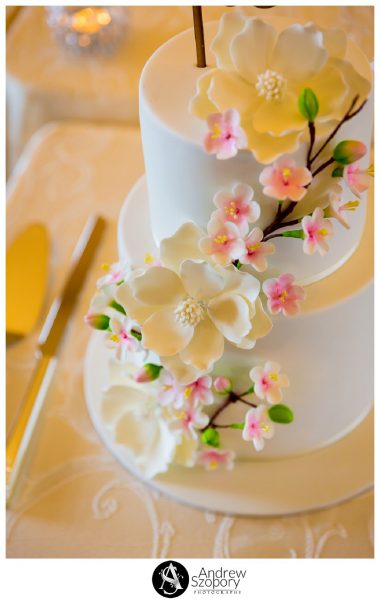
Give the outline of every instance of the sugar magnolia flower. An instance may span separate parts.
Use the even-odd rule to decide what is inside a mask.
[[[254,228],[245,239],[245,252],[239,259],[241,263],[253,266],[256,271],[261,272],[265,271],[267,268],[266,256],[275,253],[275,246],[270,242],[262,242],[263,232],[260,228]]]
[[[203,119],[216,112],[222,113],[232,107],[240,113],[242,127],[246,134],[249,148],[259,162],[268,164],[281,155],[296,151],[308,123],[298,110],[298,98],[301,91],[306,88],[312,89],[319,100],[319,111],[316,119],[317,123],[338,120],[343,116],[354,96],[358,93],[363,100],[370,91],[371,71],[369,65],[362,77],[346,59],[346,36],[337,30],[321,31],[311,24],[304,25],[294,24],[279,32],[270,24],[258,18],[245,16],[237,11],[223,15],[220,21],[219,29],[211,47],[216,59],[216,67],[207,69],[197,81],[197,93],[191,104],[192,113]]]
[[[170,420],[165,419],[162,408],[158,404],[154,390],[149,394],[146,387],[142,390],[124,385],[116,385],[104,390],[102,404],[102,418],[117,444],[122,446],[138,471],[145,477],[151,478],[160,473],[165,472],[172,461],[175,454],[176,448],[181,439],[180,433],[174,429]]]
[[[243,149],[247,147],[247,141],[246,136],[243,130],[240,126],[240,115],[235,109],[229,109],[222,113],[214,113],[210,115],[207,120],[209,131],[204,140],[204,147],[207,153],[216,154],[217,159],[228,159],[234,157],[237,153],[239,149]]]
[[[255,408],[252,408],[246,413],[245,424],[242,434],[243,439],[246,441],[252,441],[254,446],[257,451],[261,451],[264,446],[264,440],[272,438],[274,433],[274,427],[268,416],[266,407],[263,404]]]
[[[116,357],[120,360],[125,361],[129,352],[141,350],[141,344],[132,333],[133,328],[137,325],[129,318],[121,314],[116,314],[110,318],[109,325],[110,331],[106,336],[106,344],[111,348],[116,350]]]
[[[305,186],[311,182],[312,178],[311,172],[305,167],[297,166],[295,161],[289,158],[281,158],[271,165],[263,169],[259,177],[260,183],[264,186],[263,193],[272,198],[279,200],[283,200],[288,199],[297,202],[301,200],[305,195],[307,191]]]
[[[224,221],[219,218],[214,216],[207,225],[207,229],[209,236],[201,239],[199,245],[200,249],[207,255],[210,255],[216,263],[226,266],[235,260],[240,258],[244,250],[244,245],[239,228],[233,223],[228,221]]]
[[[232,451],[219,449],[209,447],[211,448],[206,448],[201,451],[198,456],[198,462],[204,466],[206,470],[215,470],[220,466],[224,466],[228,471],[234,467],[234,463],[235,453]]]
[[[317,207],[311,216],[305,216],[302,220],[302,226],[304,233],[303,249],[306,254],[313,255],[317,249],[321,256],[326,254],[329,248],[327,241],[333,235],[333,226],[330,220],[324,218],[322,208]]]
[[[267,401],[272,404],[278,403],[282,401],[282,387],[289,387],[289,380],[286,374],[280,373],[281,367],[278,363],[268,361],[263,367],[255,367],[251,369],[249,375],[254,384],[254,392],[259,398]]]
[[[242,183],[238,183],[233,187],[232,192],[224,190],[218,191],[213,198],[213,202],[218,209],[212,213],[211,218],[217,218],[221,221],[227,221],[231,222],[237,226],[243,235],[247,233],[249,229],[249,223],[253,223],[257,221],[260,216],[260,206],[257,202],[253,201],[254,191],[249,185]]]
[[[290,274],[284,274],[276,278],[268,279],[264,282],[262,287],[264,292],[268,299],[268,308],[271,314],[277,314],[281,312],[286,316],[292,316],[298,313],[300,309],[299,302],[305,298],[305,293],[303,288],[297,285],[294,285],[294,276]]]
[[[103,269],[106,274],[102,277],[98,279],[97,284],[98,289],[104,286],[112,285],[113,284],[117,284],[124,280],[128,278],[131,272],[131,266],[129,261],[120,261],[111,265],[107,264],[103,264]]]
[[[356,197],[360,198],[361,194],[367,190],[369,186],[371,181],[371,177],[373,177],[373,167],[372,165],[366,169],[363,169],[358,166],[356,162],[355,164],[350,164],[344,168],[344,178],[347,184]]]
[[[341,186],[338,184],[336,184],[334,189],[330,192],[330,204],[324,212],[324,216],[332,217],[336,218],[346,229],[350,229],[350,225],[345,215],[346,212],[352,212],[356,210],[360,204],[359,200],[350,201],[346,202],[342,196],[343,191]]]
[[[256,339],[265,335],[270,331],[272,324],[265,312],[258,297],[261,284],[250,274],[237,271],[234,267],[218,270],[204,260],[204,255],[198,247],[204,233],[192,223],[187,223],[180,228],[175,235],[161,242],[160,249],[160,259],[164,266],[151,268],[145,272],[134,272],[129,280],[118,288],[116,294],[117,301],[124,307],[129,316],[138,322],[141,328],[143,346],[159,355],[163,366],[169,370],[181,383],[190,383],[210,370],[223,353],[225,339],[241,348],[251,348],[255,345]]]

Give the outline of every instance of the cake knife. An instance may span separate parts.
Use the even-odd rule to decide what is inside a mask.
[[[53,302],[41,331],[37,349],[37,363],[17,420],[7,440],[6,452],[7,507],[14,493],[19,474],[27,452],[28,447],[45,399],[57,362],[57,354],[69,319],[72,313],[90,265],[105,229],[105,220],[100,217],[91,217],[85,227],[74,251],[72,258],[72,265],[61,294]]]

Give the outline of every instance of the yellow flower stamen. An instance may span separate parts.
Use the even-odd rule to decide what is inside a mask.
[[[110,269],[110,265],[107,263],[103,263],[101,267],[103,271],[108,272]]]
[[[349,211],[355,211],[358,206],[360,205],[360,201],[358,200],[354,200],[356,201],[350,201],[343,205],[342,209]]]
[[[214,237],[214,242],[221,245],[227,242],[228,240],[228,236],[226,235],[222,235],[222,234]]]
[[[236,213],[236,202],[232,201],[231,201],[224,209],[227,215],[232,216],[235,220],[239,217],[238,216]]]
[[[269,376],[270,379],[276,381],[278,380],[278,374],[276,373],[270,373]]]
[[[113,334],[110,336],[110,340],[116,343],[118,343],[120,339],[120,336],[117,334]]]
[[[260,242],[258,242],[258,243],[250,245],[247,248],[249,252],[253,252],[257,251],[260,247]]]
[[[185,397],[187,400],[190,396],[192,392],[192,391],[191,387],[187,387],[184,392]]]
[[[285,168],[282,170],[282,174],[284,178],[288,178],[291,174],[291,169],[287,168]]]
[[[144,263],[147,264],[152,264],[154,261],[154,256],[150,253],[146,253],[144,257]]]
[[[222,132],[221,127],[219,124],[215,124],[212,129],[211,138],[214,139],[218,139],[221,135]]]
[[[270,430],[270,426],[267,424],[263,424],[262,423],[261,428],[263,432],[268,432]]]
[[[209,461],[209,467],[211,470],[215,470],[217,468],[218,464],[217,460],[213,459]]]
[[[329,234],[327,230],[324,228],[318,230],[318,234],[322,236],[327,236]]]
[[[288,295],[289,294],[285,291],[284,291],[280,294],[279,299],[280,301],[284,303]]]

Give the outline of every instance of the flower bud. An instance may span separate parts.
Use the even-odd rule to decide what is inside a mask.
[[[319,108],[319,103],[317,98],[314,92],[309,88],[304,88],[300,94],[298,100],[298,107],[300,112],[309,122],[313,122],[318,114]]]
[[[346,140],[341,142],[336,146],[334,150],[333,155],[334,160],[340,164],[346,165],[351,164],[361,159],[367,152],[367,148],[365,144],[359,141],[353,140]]]
[[[99,330],[107,330],[109,327],[110,318],[107,316],[103,314],[87,314],[84,318],[85,323],[87,324],[93,328]]]
[[[232,389],[232,383],[230,379],[226,377],[222,376],[217,376],[219,377],[216,377],[213,384],[216,391],[221,394],[228,394]]]
[[[158,378],[159,375],[162,368],[162,366],[156,364],[146,363],[135,375],[135,381],[139,383],[143,383],[150,382]]]

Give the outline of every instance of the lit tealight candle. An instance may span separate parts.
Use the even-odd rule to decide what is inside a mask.
[[[72,29],[79,33],[91,35],[99,32],[104,27],[110,24],[112,19],[108,11],[100,7],[86,7],[72,15]]]

